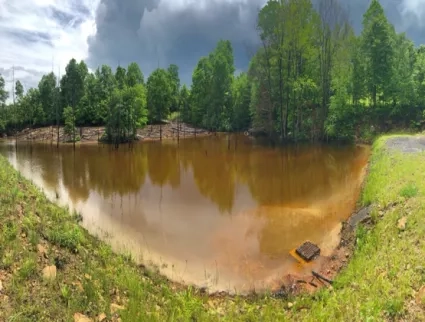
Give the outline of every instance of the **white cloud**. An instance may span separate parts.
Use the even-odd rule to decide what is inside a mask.
[[[72,57],[78,60],[86,59],[88,50],[87,37],[95,32],[95,13],[99,0],[0,0],[0,72],[7,81],[7,85],[11,88],[12,66],[24,67],[15,71],[15,78],[21,80],[26,88],[36,86],[42,74],[52,71],[52,64],[56,74],[60,65],[62,74],[66,65]]]
[[[407,18],[412,18],[412,20],[406,19],[405,18],[405,22],[409,25],[413,25],[416,24],[422,27],[425,26],[425,0],[403,0],[400,6],[402,15],[403,15]]]

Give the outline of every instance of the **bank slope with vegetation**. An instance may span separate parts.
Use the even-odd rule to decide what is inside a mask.
[[[425,126],[425,46],[416,47],[406,35],[397,33],[388,20],[378,0],[373,0],[363,18],[363,29],[357,36],[349,22],[344,3],[337,0],[316,0],[284,1],[270,0],[258,14],[258,27],[261,46],[254,52],[247,72],[236,74],[232,46],[229,41],[221,40],[209,55],[201,58],[194,69],[191,87],[181,85],[178,65],[156,69],[146,80],[137,63],[132,63],[126,68],[119,66],[115,72],[105,64],[91,73],[84,61],[78,63],[73,58],[67,66],[65,73],[59,80],[53,72],[43,76],[37,88],[29,89],[25,94],[23,84],[18,79],[14,87],[13,103],[6,104],[8,95],[4,80],[0,75],[0,133],[12,134],[19,129],[65,124],[70,140],[76,140],[75,126],[106,125],[106,140],[117,143],[134,139],[136,129],[151,123],[159,123],[173,113],[184,122],[213,131],[243,131],[247,130],[283,140],[369,139],[378,133],[397,128],[417,130]]]
[[[387,149],[386,138],[381,138],[375,143],[369,173],[362,197],[363,205],[373,204],[372,220],[358,228],[356,247],[353,257],[348,265],[335,280],[332,288],[323,288],[313,295],[302,295],[296,298],[291,297],[289,290],[283,290],[276,295],[267,294],[245,297],[210,297],[194,289],[177,286],[153,272],[136,265],[129,257],[114,254],[108,246],[90,235],[78,225],[76,216],[48,201],[41,191],[12,168],[4,157],[0,157],[0,321],[86,321],[83,317],[94,319],[106,317],[110,321],[161,321],[216,320],[279,321],[283,320],[328,321],[400,319],[411,321],[425,319],[425,268],[420,260],[425,257],[424,224],[425,196],[425,153],[405,153]],[[400,144],[409,147],[409,141]]]

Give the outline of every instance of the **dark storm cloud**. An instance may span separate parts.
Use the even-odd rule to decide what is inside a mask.
[[[102,64],[108,64],[112,66],[126,65],[130,62],[135,61],[139,63],[144,73],[148,74],[158,66],[165,67],[172,63],[177,64],[180,68],[182,80],[190,83],[192,71],[200,57],[208,54],[215,46],[219,39],[231,39],[234,48],[236,69],[246,69],[250,56],[259,43],[256,23],[258,11],[267,0],[200,0],[196,1],[166,0],[102,0],[96,14],[97,33],[88,40],[89,48],[89,65],[94,68]],[[425,0],[381,0],[382,4],[390,20],[399,32],[405,32],[418,44],[425,41],[425,33],[420,24],[420,19],[413,13],[406,9],[406,3],[421,2]],[[357,32],[361,30],[362,18],[371,0],[352,0],[341,2],[346,5],[352,22]]]
[[[159,1],[142,1],[102,0],[96,14],[97,34],[89,40],[89,65],[95,67],[104,63],[114,66],[118,64],[125,65],[132,61],[137,61],[146,75],[158,66],[165,67],[172,63],[177,64],[180,68],[181,77],[184,82],[190,82],[193,69],[200,57],[208,54],[215,46],[219,39],[230,39],[234,47],[237,68],[245,68],[249,59],[248,50],[258,42],[256,28],[256,16],[264,0],[228,1],[196,1],[184,6],[177,4],[184,1],[163,0]]]

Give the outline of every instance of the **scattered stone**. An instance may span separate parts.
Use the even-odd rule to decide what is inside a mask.
[[[86,316],[80,313],[75,313],[73,317],[74,317],[74,322],[93,322],[93,320]]]
[[[54,266],[47,266],[43,269],[42,274],[43,274],[43,278],[47,280],[54,280],[56,278],[57,270],[56,266],[52,265]]]
[[[25,238],[26,236],[25,232],[24,234],[23,232],[21,235],[22,238]]]
[[[84,290],[83,286],[82,286],[81,282],[77,281],[78,282],[73,282],[72,285],[73,285],[81,292],[85,291]]]
[[[402,217],[398,222],[397,226],[399,230],[403,230],[402,231],[406,229],[407,217]]]
[[[369,207],[365,207],[361,209],[356,213],[351,216],[348,221],[349,225],[353,228],[354,228],[360,223],[366,222],[366,221],[370,219],[370,215],[372,208],[370,205]]]
[[[46,249],[43,245],[39,244],[37,246],[37,250],[39,254],[44,256],[47,257],[47,251]]]
[[[106,320],[107,317],[105,313],[101,313],[97,318],[97,320],[98,322],[102,322]]]
[[[117,304],[113,303],[110,306],[110,310],[112,314],[116,313],[118,311],[123,310],[126,308],[123,306],[121,306]]]
[[[63,259],[59,257],[55,257],[54,261],[57,268],[60,270],[64,268],[66,263],[66,260]]]
[[[288,303],[287,305],[290,310],[293,306],[293,303],[289,302]]]

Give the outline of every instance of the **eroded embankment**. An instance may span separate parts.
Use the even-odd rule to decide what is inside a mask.
[[[229,297],[213,298],[194,292],[190,289],[180,289],[155,274],[139,268],[126,257],[114,255],[108,246],[89,236],[66,211],[49,202],[42,193],[15,171],[4,158],[0,158],[0,220],[1,224],[0,247],[0,321],[55,321],[68,320],[83,321],[83,315],[93,320],[106,317],[105,321],[117,321],[119,316],[122,321],[181,320],[215,320],[219,317],[224,320],[252,320],[275,321],[286,320],[309,321],[403,320],[410,321],[424,319],[425,268],[421,261],[425,256],[425,199],[425,153],[405,153],[388,149],[385,143],[386,138],[382,138],[375,143],[369,173],[362,197],[363,204],[373,204],[372,225],[368,228],[362,225],[357,230],[355,252],[348,265],[335,280],[332,288],[324,288],[313,296],[303,295],[296,298],[279,298],[265,295],[247,298]]]
[[[149,125],[143,128],[137,130],[137,139],[148,141],[152,140],[186,138],[209,135],[211,133],[201,128],[195,128],[184,123],[171,122],[161,125]],[[43,142],[56,144],[59,138],[59,143],[65,143],[70,141],[71,137],[65,134],[63,127],[50,126],[33,129],[27,128],[17,133],[16,136],[12,136],[11,139],[17,139],[18,141],[24,141]],[[78,144],[82,144],[97,143],[105,133],[105,126],[90,127],[80,127],[76,128],[75,134],[79,141]]]

